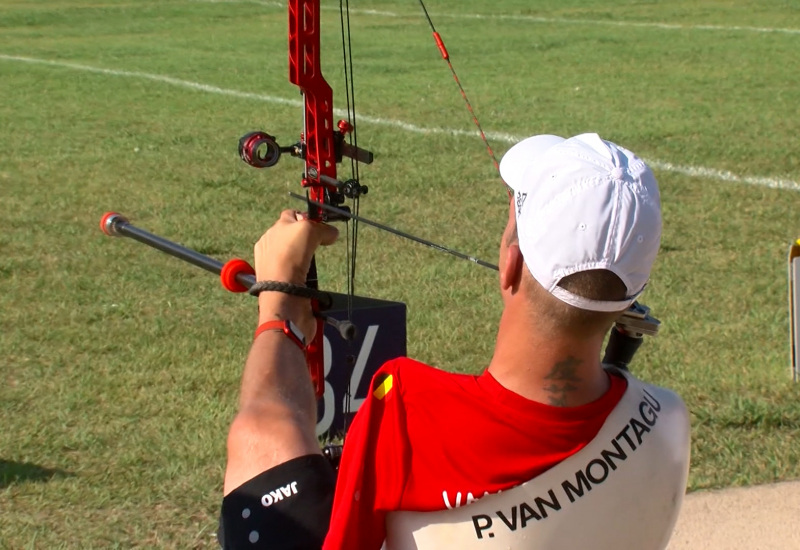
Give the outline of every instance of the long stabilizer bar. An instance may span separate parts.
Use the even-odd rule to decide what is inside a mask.
[[[232,292],[246,292],[256,282],[255,273],[251,265],[242,259],[234,258],[225,263],[178,244],[130,224],[127,218],[117,212],[108,212],[101,218],[100,227],[105,234],[111,236],[123,236],[128,237],[218,275],[224,288]]]

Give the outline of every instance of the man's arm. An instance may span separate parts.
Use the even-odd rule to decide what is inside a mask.
[[[281,331],[269,330],[261,333],[254,340],[243,373],[238,412],[230,428],[227,440],[228,458],[224,483],[224,494],[228,494],[237,487],[268,469],[300,456],[320,453],[315,431],[317,411],[313,387],[303,351]],[[256,280],[270,280],[303,285],[313,254],[319,245],[333,244],[339,233],[334,227],[306,220],[298,212],[287,210],[282,213],[280,219],[262,237],[254,247]],[[277,292],[263,292],[259,297],[259,324],[274,320],[290,320],[300,328],[308,342],[314,335],[316,327],[309,300]]]

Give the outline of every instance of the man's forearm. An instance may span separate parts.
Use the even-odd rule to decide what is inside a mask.
[[[316,420],[316,400],[304,353],[290,337],[278,330],[268,330],[257,335],[251,347],[243,373],[239,404],[240,411],[260,408],[267,405],[280,405],[288,407],[296,418],[304,420],[304,424],[310,423],[312,434]],[[258,320],[259,326],[270,321],[291,321],[301,326],[307,326],[313,319],[309,300],[275,292],[264,292],[259,297],[259,311]]]
[[[238,413],[231,426],[228,438],[228,462],[225,478],[225,494],[264,471],[296,457],[320,452],[315,435],[316,413],[316,401],[303,350],[290,338],[280,330],[262,331],[254,340],[243,371]],[[291,320],[299,325],[313,321],[309,300],[272,292],[259,296],[259,324],[276,320]]]
[[[291,408],[296,414],[308,418],[312,423],[316,423],[316,401],[310,376],[304,354],[298,346],[284,334],[278,331],[268,331],[260,334],[252,344],[246,363],[242,379],[239,403],[240,411],[256,409],[272,404],[281,404]]]

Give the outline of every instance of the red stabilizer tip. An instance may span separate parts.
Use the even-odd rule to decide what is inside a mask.
[[[116,234],[114,231],[114,223],[116,220],[120,220],[124,222],[128,222],[126,218],[120,214],[115,212],[108,212],[104,214],[100,221],[100,228],[106,235],[111,236],[115,236]]]
[[[237,258],[233,258],[223,265],[220,274],[220,279],[223,287],[228,291],[237,293],[246,292],[250,290],[236,280],[236,276],[243,273],[251,275],[255,275],[255,270],[249,263],[244,260]]]

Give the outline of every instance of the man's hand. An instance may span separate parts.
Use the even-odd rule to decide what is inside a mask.
[[[338,239],[338,230],[333,226],[306,219],[305,215],[295,210],[284,210],[277,222],[259,239],[254,248],[256,277],[258,281],[267,280],[303,285],[310,267],[311,259],[319,245],[328,246]],[[311,311],[309,300],[277,292],[263,292],[259,297],[259,323],[277,319],[289,319],[299,326],[308,341],[312,339],[316,330],[316,324]]]
[[[275,224],[257,242],[254,249],[255,267],[257,280],[271,280],[304,285],[311,259],[319,245],[331,245],[338,237],[338,231],[335,227],[319,222],[309,221],[303,213],[293,210],[284,210]]]

